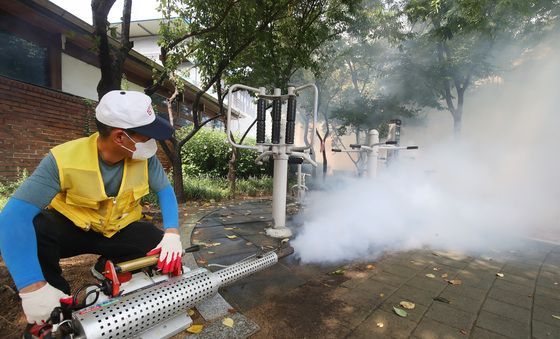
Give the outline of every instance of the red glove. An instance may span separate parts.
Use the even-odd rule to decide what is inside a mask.
[[[153,249],[146,254],[147,256],[157,254],[159,253],[159,258],[157,266],[164,274],[174,272],[180,272],[182,264],[181,258],[183,250],[179,234],[166,232],[163,237],[159,244]]]

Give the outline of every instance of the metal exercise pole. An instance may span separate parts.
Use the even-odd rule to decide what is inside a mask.
[[[395,146],[400,146],[400,137],[402,121],[399,119],[392,119],[389,123],[389,127],[388,140],[393,141]],[[399,154],[399,150],[388,150],[386,158],[387,158],[387,165],[391,165],[393,163],[398,160]]]
[[[369,144],[372,150],[367,152],[367,166],[368,178],[372,178],[376,177],[377,173],[377,169],[379,152],[379,132],[375,129],[371,129],[368,134]]]
[[[297,196],[298,202],[302,203],[303,194],[302,192],[303,188],[302,169],[302,164],[298,164],[297,167]]]
[[[281,122],[281,89],[275,87],[273,95],[279,98],[273,99],[272,126],[272,134],[274,167],[273,180],[273,190],[272,213],[274,224],[272,228],[266,228],[267,235],[277,238],[284,238],[292,236],[291,230],[285,226],[286,214],[287,180],[288,168],[288,160],[289,156],[286,152],[286,144],[280,144],[280,140],[284,140],[284,136],[280,134],[281,130],[280,126]],[[291,88],[293,95],[293,86]]]

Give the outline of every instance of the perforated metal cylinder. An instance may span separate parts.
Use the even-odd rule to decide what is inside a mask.
[[[274,265],[278,260],[277,253],[269,252],[258,258],[249,259],[212,273],[205,269],[198,269],[187,273],[179,277],[174,277],[156,284],[130,293],[121,297],[110,299],[98,305],[73,313],[73,324],[76,331],[76,336],[80,338],[101,338],[114,339],[138,337],[141,333],[160,324],[165,321],[172,318],[198,304],[207,298],[217,293],[219,288],[225,286],[254,273]]]
[[[281,122],[281,99],[273,99],[272,112],[272,135],[271,139],[273,144],[279,144],[280,140]]]
[[[236,281],[254,273],[258,271],[263,270],[269,267],[274,265],[278,260],[277,254],[273,252],[270,252],[257,259],[252,259],[237,263],[230,266],[221,270],[212,273],[217,276],[220,282],[221,287],[229,285]]]
[[[219,286],[219,281],[216,276],[204,269],[199,269],[179,277],[172,278],[144,289],[139,290],[119,298],[110,299],[99,305],[76,312],[72,315],[74,324],[79,336],[87,338],[101,338],[116,339],[134,337],[152,327],[187,310],[203,300],[217,293]]]
[[[256,143],[264,143],[265,141],[265,123],[266,117],[265,113],[266,109],[266,103],[265,99],[261,98],[260,97],[257,101],[257,128]]]

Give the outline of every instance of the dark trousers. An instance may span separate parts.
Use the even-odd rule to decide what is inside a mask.
[[[146,222],[136,222],[132,223],[109,238],[93,231],[86,231],[74,225],[72,221],[56,211],[43,211],[33,219],[36,235],[39,261],[44,277],[49,284],[67,294],[71,294],[69,283],[62,276],[62,271],[59,263],[60,259],[83,254],[97,254],[116,263],[144,256],[159,243],[163,235],[163,231],[157,228],[153,224]]]

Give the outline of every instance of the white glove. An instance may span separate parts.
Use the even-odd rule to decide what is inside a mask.
[[[27,319],[27,322],[31,324],[35,323],[40,324],[47,321],[54,308],[60,306],[60,298],[68,298],[69,296],[47,283],[44,286],[34,291],[19,294],[22,300],[22,307]]]
[[[146,255],[160,254],[157,267],[162,270],[162,273],[180,272],[182,264],[181,259],[183,250],[179,234],[171,233],[164,233],[163,237],[159,244]]]

